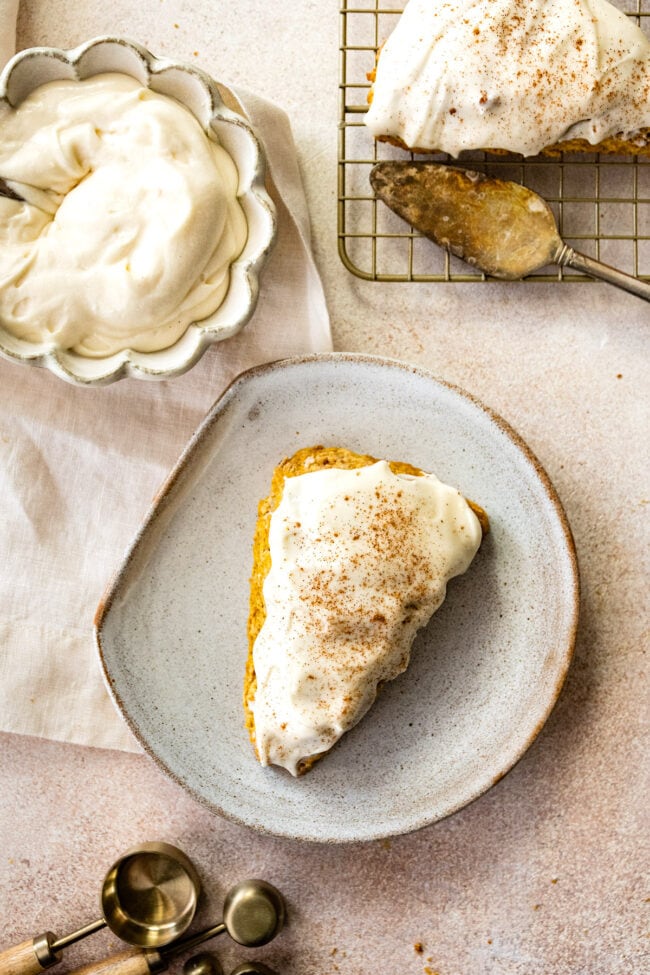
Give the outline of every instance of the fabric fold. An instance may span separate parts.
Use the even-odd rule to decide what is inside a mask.
[[[94,611],[156,492],[210,406],[235,376],[254,365],[296,354],[331,350],[329,320],[321,281],[311,253],[308,211],[288,117],[276,106],[254,94],[224,89],[224,98],[241,103],[266,148],[270,191],[279,213],[277,242],[261,278],[260,297],[254,317],[238,336],[213,346],[187,374],[161,383],[124,380],[106,388],[82,389],[68,385],[45,371],[0,360],[0,495],[3,500],[3,527],[0,544],[0,730],[108,748],[140,751],[105,689],[93,637]],[[11,55],[17,3],[0,0],[3,27],[1,55]]]

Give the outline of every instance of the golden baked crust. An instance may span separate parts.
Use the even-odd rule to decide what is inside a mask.
[[[545,156],[558,156],[562,153],[600,153],[612,155],[623,155],[646,156],[650,155],[650,129],[642,129],[639,135],[647,142],[643,145],[637,145],[619,138],[611,137],[597,144],[592,144],[584,139],[575,139],[558,142],[541,150],[538,155]],[[398,138],[390,136],[378,136],[376,141],[390,144],[398,148],[417,154],[436,154],[440,150],[409,147]],[[486,147],[475,151],[480,151],[495,155],[520,155],[504,149]]]
[[[650,127],[639,130],[639,138],[644,140],[643,144],[639,145],[614,136],[592,145],[585,139],[574,139],[562,141],[543,148],[538,154],[542,156],[558,156],[562,153],[600,153],[612,155],[622,155],[645,156],[650,155]],[[407,146],[402,140],[397,137],[384,135],[376,137],[376,141],[386,143],[415,154],[435,154],[441,152],[441,150]],[[521,155],[499,147],[482,147],[476,150],[496,155]],[[377,49],[375,67],[365,75],[373,85],[376,78],[376,68],[383,44]],[[367,102],[371,105],[373,98],[373,88],[367,94]]]
[[[248,622],[248,652],[244,680],[243,702],[245,715],[245,723],[252,745],[256,748],[254,716],[250,706],[255,696],[257,687],[253,655],[253,647],[266,617],[263,589],[264,582],[271,566],[269,543],[269,529],[272,512],[277,508],[281,501],[285,479],[326,468],[352,469],[372,465],[378,461],[375,457],[356,453],[342,447],[326,447],[319,445],[300,449],[289,458],[284,458],[274,470],[269,495],[259,502],[257,519],[253,542],[253,566],[250,581],[250,604]],[[389,466],[394,473],[404,473],[421,477],[425,472],[407,463],[389,461]],[[484,535],[489,531],[489,521],[487,515],[481,507],[468,500],[470,506],[478,518]],[[301,774],[309,769],[320,755],[303,760]]]

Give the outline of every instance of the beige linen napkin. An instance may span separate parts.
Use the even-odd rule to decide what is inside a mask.
[[[331,349],[329,322],[322,287],[309,247],[309,219],[289,123],[281,109],[256,96],[241,92],[237,95],[265,144],[272,182],[270,189],[278,210],[278,239],[262,278],[258,310],[241,334],[208,350],[199,363],[184,376],[162,382],[123,380],[109,387],[88,390],[72,387],[45,371],[0,360],[0,495],[3,529],[0,535],[0,730],[41,736],[76,743],[135,751],[140,750],[105,691],[93,642],[92,625],[96,605],[157,490],[208,408],[235,375],[253,365],[298,353]],[[0,0],[1,54],[10,55],[17,2]]]
[[[16,25],[19,0],[0,0],[0,67],[4,66],[6,62],[13,54],[15,49],[16,31]]]

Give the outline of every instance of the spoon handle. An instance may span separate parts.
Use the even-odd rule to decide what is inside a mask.
[[[14,191],[11,187],[4,179],[0,177],[0,196],[2,196],[19,201],[23,199],[18,193]]]
[[[54,936],[51,932],[47,932],[42,935],[0,952],[0,975],[37,975],[58,962],[60,958],[50,949],[54,940]]]
[[[143,950],[132,948],[102,960],[88,964],[74,970],[73,975],[154,975],[165,970],[168,966],[158,951],[149,949]]]
[[[561,266],[568,266],[585,273],[592,277],[614,285],[650,302],[650,283],[643,282],[636,278],[588,256],[576,251],[567,244],[564,244],[555,262]]]
[[[69,975],[155,975],[168,967],[168,959],[178,954],[192,949],[205,941],[224,933],[228,930],[225,923],[220,923],[193,935],[187,935],[158,950],[148,949],[131,949],[108,958],[73,970]],[[10,971],[7,975],[14,975]]]

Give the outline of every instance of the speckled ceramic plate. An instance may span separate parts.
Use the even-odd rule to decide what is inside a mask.
[[[561,505],[545,473],[525,445],[501,419],[467,395],[420,370],[387,360],[336,355],[283,361],[246,372],[231,385],[199,428],[152,508],[98,612],[96,636],[108,687],[135,735],[161,768],[198,798],[231,819],[278,835],[322,841],[362,840],[411,831],[454,812],[485,791],[511,768],[535,738],[556,700],[571,657],[577,620],[578,582],[574,545]],[[341,445],[381,457],[400,459],[432,471],[486,508],[492,529],[468,573],[450,584],[446,601],[416,640],[409,670],[385,689],[371,711],[308,775],[296,780],[283,771],[258,766],[243,726],[242,696],[252,539],[258,500],[267,493],[273,466],[299,447],[317,443]]]

